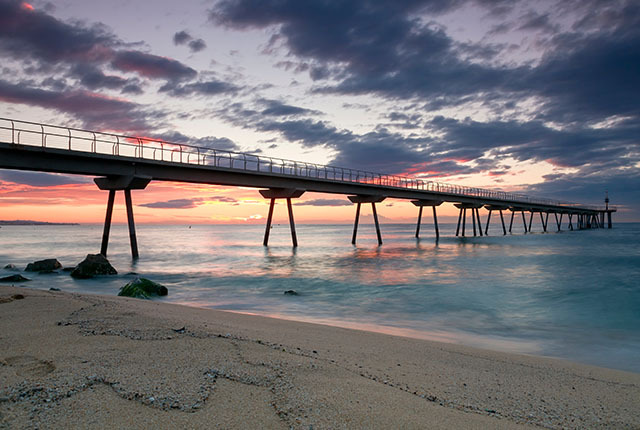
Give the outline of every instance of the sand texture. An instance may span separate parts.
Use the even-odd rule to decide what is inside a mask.
[[[610,370],[557,360],[503,353],[374,333],[125,298],[85,295],[0,286],[0,428],[123,428],[358,429],[549,428],[640,428],[640,374]]]

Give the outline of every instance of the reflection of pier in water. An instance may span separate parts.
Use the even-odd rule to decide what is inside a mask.
[[[151,180],[196,183],[259,188],[263,197],[271,199],[263,243],[268,245],[275,200],[286,199],[293,246],[298,246],[291,200],[309,192],[316,192],[346,195],[356,206],[352,243],[356,243],[360,211],[363,203],[371,203],[378,243],[382,245],[382,237],[375,204],[390,198],[409,200],[419,208],[415,237],[419,237],[424,207],[431,207],[436,240],[440,237],[436,208],[444,202],[453,203],[459,210],[456,236],[466,236],[467,210],[471,210],[473,235],[488,235],[492,212],[499,212],[503,235],[507,234],[503,211],[511,211],[508,233],[512,232],[515,214],[520,212],[525,233],[531,232],[534,215],[539,214],[542,230],[547,233],[549,217],[553,214],[558,232],[562,229],[563,217],[567,217],[569,230],[599,228],[612,227],[611,213],[617,210],[609,207],[608,196],[604,208],[533,197],[520,194],[440,183],[421,179],[365,171],[206,148],[145,138],[119,135],[0,118],[0,168],[95,176],[95,184],[102,190],[109,190],[101,253],[106,256],[116,190],[124,192],[133,258],[138,256],[131,190],[144,190]],[[488,211],[484,233],[480,213],[481,207]],[[529,213],[528,224],[525,213]]]

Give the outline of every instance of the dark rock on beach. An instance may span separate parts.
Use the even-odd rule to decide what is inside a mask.
[[[25,271],[36,272],[41,272],[54,271],[63,268],[61,264],[57,259],[53,258],[52,259],[48,259],[36,261],[32,263],[29,263],[25,269]]]
[[[294,290],[288,290],[284,292],[284,295],[289,295],[296,296],[300,294],[298,293]]]
[[[88,254],[86,258],[80,263],[76,267],[71,273],[71,276],[78,279],[86,279],[101,275],[114,275],[118,274],[116,270],[102,254]]]
[[[19,274],[14,274],[16,275],[11,275],[6,277],[0,278],[0,282],[24,282],[31,281],[30,279],[26,278]]]
[[[120,289],[118,296],[122,296],[146,299],[149,299],[154,296],[166,296],[168,293],[168,289],[164,286],[144,278],[136,278],[136,279],[128,283]]]
[[[10,263],[10,264],[5,265],[4,268],[6,270],[17,271],[18,269],[15,265]]]

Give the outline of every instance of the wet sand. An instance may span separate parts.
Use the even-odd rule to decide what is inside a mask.
[[[0,286],[0,428],[272,428],[276,429],[373,428],[449,429],[454,428],[640,428],[640,374],[605,369],[552,359],[490,351],[454,345],[367,332],[118,297],[85,295]]]

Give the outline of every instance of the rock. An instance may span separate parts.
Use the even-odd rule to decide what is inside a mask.
[[[25,296],[21,294],[15,294],[11,296],[13,298],[11,299],[17,300],[21,300],[25,298]]]
[[[0,282],[24,282],[31,281],[30,279],[26,278],[19,274],[14,274],[16,275],[11,275],[6,277],[0,278]]]
[[[80,263],[76,267],[71,273],[71,276],[78,279],[87,279],[99,275],[116,275],[117,271],[102,254],[88,254],[86,258]]]
[[[5,265],[4,268],[6,270],[17,271],[18,269],[15,265],[10,263],[10,264]]]
[[[48,291],[52,291],[57,292],[62,291],[58,288],[52,287],[48,289],[50,290]]]
[[[48,271],[54,271],[63,267],[57,259],[44,259],[46,260],[41,260],[33,262],[34,263],[29,263],[25,269],[25,271],[37,272]]]
[[[168,293],[168,289],[164,286],[144,278],[136,278],[136,279],[128,283],[120,289],[118,296],[123,296],[147,299],[151,298],[153,296],[166,296]]]
[[[294,290],[288,290],[284,292],[284,295],[290,295],[295,296],[300,295]]]

